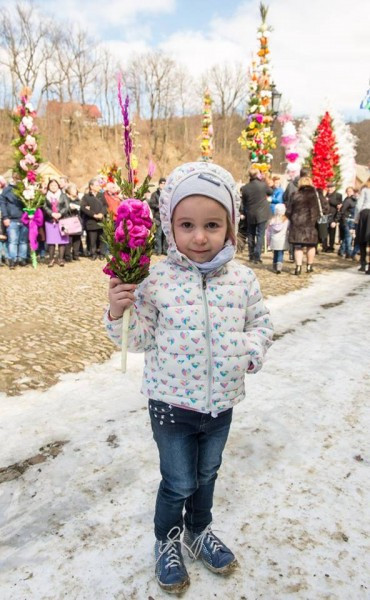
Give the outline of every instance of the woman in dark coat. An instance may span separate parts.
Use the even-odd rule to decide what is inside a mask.
[[[320,212],[317,193],[313,185],[310,177],[301,177],[298,183],[298,191],[293,195],[292,200],[286,214],[290,221],[289,236],[289,243],[293,244],[294,250],[294,257],[296,266],[295,271],[295,275],[301,275],[304,248],[307,248],[307,272],[313,272],[313,264],[318,240],[317,220],[320,216]],[[323,213],[327,215],[328,209],[328,203],[321,194],[320,199]]]
[[[84,195],[81,201],[80,208],[81,213],[85,215],[85,227],[87,234],[89,245],[91,260],[97,260],[97,250],[100,249],[100,258],[104,260],[104,250],[102,253],[101,251],[103,247],[102,237],[103,231],[103,221],[107,213],[107,206],[103,195],[100,191],[100,184],[98,179],[95,178],[89,181],[89,189],[88,193]]]

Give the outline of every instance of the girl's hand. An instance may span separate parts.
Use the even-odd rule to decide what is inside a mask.
[[[113,318],[118,318],[122,316],[124,311],[128,308],[134,303],[135,299],[134,292],[137,286],[136,284],[126,284],[122,283],[120,279],[116,278],[112,278],[109,283],[109,288],[108,295],[110,306],[110,313]]]
[[[59,220],[61,216],[62,215],[58,212],[52,212],[52,216],[55,220]]]

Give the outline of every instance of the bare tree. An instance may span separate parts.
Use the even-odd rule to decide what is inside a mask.
[[[17,3],[12,13],[4,8],[0,10],[0,44],[6,50],[1,55],[0,62],[8,68],[11,80],[13,101],[16,101],[20,87],[28,87],[34,90],[42,72],[42,67],[46,59],[45,50],[45,41],[48,31],[48,21],[43,19],[35,8],[32,2],[25,3]]]
[[[129,92],[135,105],[137,118],[140,119],[142,116],[142,106],[144,90],[144,71],[142,63],[142,55],[134,55],[130,61],[126,69],[121,69],[125,74],[125,81]]]
[[[96,79],[97,85],[95,86],[98,92],[96,99],[105,115],[105,123],[109,125],[113,125],[116,119],[117,112],[116,108],[117,104],[117,74],[120,70],[117,62],[113,57],[108,47],[102,46],[99,51],[99,61],[98,59],[99,68]]]
[[[216,107],[222,118],[230,115],[237,111],[247,94],[247,87],[248,79],[244,68],[241,63],[225,63],[221,65],[216,65],[210,69],[207,74],[208,86],[215,101]]]
[[[141,62],[142,75],[145,95],[145,101],[148,107],[149,127],[149,133],[151,141],[151,150],[153,154],[157,153],[159,140],[162,139],[162,151],[166,143],[168,132],[168,121],[175,111],[176,89],[176,63],[162,52],[157,50],[142,55]]]
[[[247,95],[247,90],[248,78],[241,63],[223,63],[225,64],[213,66],[204,76],[202,82],[204,86],[206,81],[212,97],[215,103],[215,109],[219,114],[218,123],[219,127],[216,128],[216,142],[218,148],[222,147],[224,152],[226,151],[230,138],[233,120],[232,118],[245,103],[245,99]],[[229,146],[229,154],[232,150],[230,144]]]
[[[70,59],[69,65],[69,71],[72,75],[71,79],[76,83],[78,98],[81,104],[85,104],[89,89],[92,85],[94,81],[100,66],[100,62],[94,41],[89,37],[87,32],[78,27],[71,27],[66,33],[66,50],[67,54]]]

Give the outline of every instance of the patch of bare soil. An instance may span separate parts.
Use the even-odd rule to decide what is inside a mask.
[[[13,464],[6,467],[0,468],[0,484],[9,481],[13,480],[21,476],[26,470],[32,466],[40,464],[47,461],[50,457],[54,459],[62,452],[64,445],[68,443],[68,441],[55,441],[44,446],[39,449],[39,453],[25,460]]]

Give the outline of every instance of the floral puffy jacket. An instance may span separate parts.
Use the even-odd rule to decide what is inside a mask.
[[[142,391],[145,396],[172,404],[192,408],[201,412],[217,412],[229,408],[245,397],[244,381],[246,372],[256,372],[261,368],[266,350],[270,346],[273,332],[268,310],[264,305],[257,279],[251,270],[233,261],[220,269],[218,273],[203,276],[194,268],[188,268],[172,263],[168,259],[154,266],[149,276],[137,289],[137,301],[133,309],[129,329],[129,350],[133,352],[145,352],[145,363]],[[109,337],[120,346],[122,321],[109,321],[105,316],[105,324]]]
[[[219,412],[231,407],[245,397],[245,373],[256,373],[261,368],[265,354],[272,341],[273,329],[268,310],[263,301],[258,281],[253,271],[235,261],[230,261],[216,271],[204,275],[183,255],[178,251],[172,235],[168,214],[171,195],[177,183],[196,169],[208,169],[226,178],[229,174],[216,165],[205,163],[189,163],[175,170],[160,197],[161,222],[169,244],[167,259],[153,266],[148,277],[138,286],[129,326],[128,349],[132,352],[145,352],[145,364],[142,386],[142,393],[149,398],[215,415]],[[122,320],[109,321],[106,311],[104,321],[109,338],[119,346],[121,342]]]

